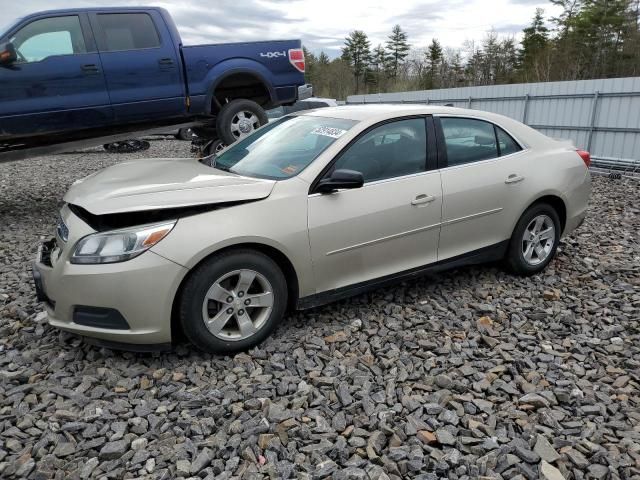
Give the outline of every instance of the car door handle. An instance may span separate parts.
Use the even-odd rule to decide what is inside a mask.
[[[163,58],[158,61],[158,63],[162,66],[172,66],[174,63],[173,59],[169,58]]]
[[[411,205],[416,206],[427,204],[432,202],[435,201],[436,197],[434,196],[423,194],[421,194],[416,196],[414,200],[411,201]]]
[[[99,73],[99,68],[94,64],[86,64],[81,66],[81,70],[86,74],[95,74]]]
[[[522,176],[514,174],[512,174],[508,176],[509,177],[505,180],[505,184],[511,184],[518,183],[524,180],[525,178]]]

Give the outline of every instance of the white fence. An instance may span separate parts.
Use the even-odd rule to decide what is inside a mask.
[[[577,146],[591,152],[594,165],[601,167],[612,167],[635,171],[640,170],[640,77],[627,78],[485,86],[379,94],[358,95],[348,96],[347,104],[370,103],[423,103],[440,105],[449,104],[459,107],[490,111],[508,116],[523,122],[551,137],[571,139]]]

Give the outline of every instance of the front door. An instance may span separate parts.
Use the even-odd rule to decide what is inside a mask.
[[[90,127],[98,127],[110,123],[112,116],[106,85],[98,54],[93,47],[87,24],[83,27],[80,15],[63,15],[36,19],[20,27],[1,42],[13,42],[19,60],[7,65],[0,66],[0,136],[5,138],[81,130]]]
[[[408,118],[386,123],[365,132],[341,154],[327,175],[336,169],[348,169],[362,172],[366,183],[359,189],[337,191],[331,194],[312,193],[308,200],[308,224],[314,272],[318,293],[364,282],[432,263],[436,261],[440,226],[442,198],[440,172],[427,169],[427,139],[425,118]]]
[[[162,17],[156,12],[139,12],[133,11],[125,13],[91,13],[90,18],[97,41],[116,120],[125,123],[154,121],[160,119],[165,120],[186,113],[184,83],[181,72],[181,65],[176,48]]]

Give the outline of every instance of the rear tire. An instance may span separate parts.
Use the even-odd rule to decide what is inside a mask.
[[[276,263],[266,255],[252,250],[236,250],[212,256],[196,269],[185,283],[180,300],[179,316],[183,332],[190,342],[205,351],[213,353],[229,353],[248,349],[262,342],[274,329],[284,316],[287,303],[287,286],[285,277]]]
[[[540,203],[532,206],[523,213],[515,228],[510,241],[507,255],[505,259],[508,267],[513,273],[524,276],[529,276],[541,272],[549,263],[556,253],[561,233],[561,226],[558,214],[550,204]]]
[[[227,145],[231,145],[236,141],[247,136],[261,126],[265,125],[269,121],[266,113],[262,107],[254,101],[246,99],[237,99],[224,104],[217,116],[216,121],[216,128],[219,138]]]

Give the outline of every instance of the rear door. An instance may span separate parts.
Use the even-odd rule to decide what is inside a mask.
[[[511,235],[513,212],[523,208],[522,186],[526,180],[524,175],[526,159],[521,146],[505,131],[492,123],[476,118],[454,117],[440,117],[436,122],[439,134],[442,187],[443,191],[442,225],[438,259],[443,260],[498,244],[508,239]]]
[[[13,42],[19,59],[9,65],[0,66],[0,131],[3,137],[40,135],[99,127],[111,122],[112,116],[105,80],[86,15],[69,14],[35,18],[21,25],[0,42]]]
[[[185,113],[185,94],[180,61],[176,47],[162,16],[156,11],[129,11],[120,13],[98,12],[90,14],[91,23],[96,36],[109,93],[116,120],[126,123],[151,121],[176,117]]]
[[[367,130],[342,152],[325,176],[337,169],[348,169],[361,172],[366,180],[363,187],[351,190],[342,190],[329,194],[311,193],[308,200],[308,225],[314,272],[318,293],[365,282],[436,262],[440,225],[442,200],[440,174],[432,163],[436,151],[427,156],[427,141],[434,145],[434,134],[428,135],[426,127],[428,119],[420,117],[393,120]]]

